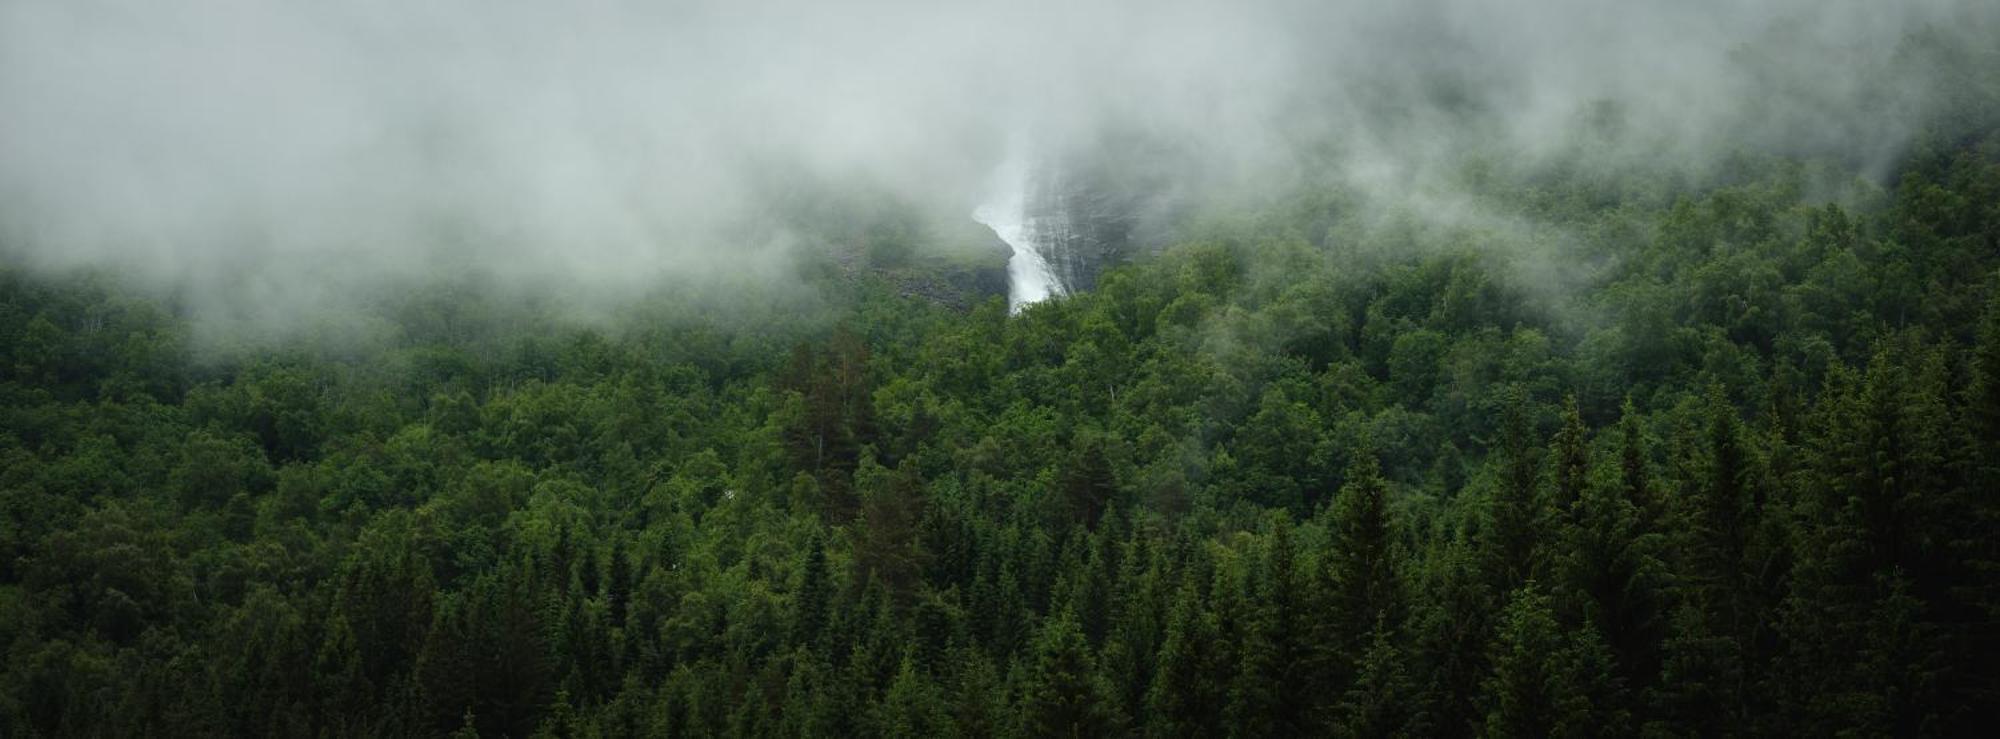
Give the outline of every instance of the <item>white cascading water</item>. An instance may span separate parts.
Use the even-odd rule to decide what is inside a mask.
[[[1033,185],[1027,158],[1017,152],[1004,163],[994,175],[987,200],[973,211],[972,219],[991,228],[1013,251],[1008,264],[1010,313],[1017,313],[1027,305],[1063,294],[1063,289],[1043,254],[1036,247],[1028,212],[1029,190]]]

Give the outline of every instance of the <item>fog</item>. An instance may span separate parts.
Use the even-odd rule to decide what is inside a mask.
[[[109,267],[228,309],[294,313],[379,281],[478,270],[503,280],[612,295],[719,274],[783,284],[800,250],[818,247],[771,216],[773,191],[801,181],[879,190],[937,217],[967,217],[1016,141],[1074,154],[1108,140],[1141,139],[1172,153],[1170,175],[1182,197],[1275,192],[1331,178],[1389,199],[1439,188],[1440,174],[1473,150],[1528,164],[1562,155],[1610,111],[1616,132],[1591,153],[1604,167],[1679,168],[1695,174],[1732,149],[1835,155],[1883,174],[1913,135],[1942,111],[1956,60],[1911,51],[1911,36],[1993,58],[1996,11],[1977,0],[1685,2],[1419,0],[1415,2],[1080,0],[1005,2],[530,2],[523,0],[0,0],[0,252],[35,269]]]

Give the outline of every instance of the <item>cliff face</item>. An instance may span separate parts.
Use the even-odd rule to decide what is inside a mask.
[[[1138,135],[1107,135],[1045,155],[1029,164],[1022,185],[1022,234],[1046,263],[1060,294],[1092,289],[1105,269],[1155,251],[1164,244],[1175,207],[1170,193],[1177,152]]]
[[[1055,296],[1093,289],[1103,271],[1149,251],[1161,241],[1158,229],[1144,226],[1158,222],[1161,186],[1148,168],[1159,160],[1098,144],[1088,155],[1017,155],[1001,165],[987,199],[964,218],[940,218],[897,207],[890,198],[839,192],[813,192],[798,209],[800,229],[821,235],[839,272],[848,279],[868,277],[887,281],[901,294],[962,309],[993,296],[1006,296],[1012,308]]]
[[[1064,294],[1091,289],[1104,269],[1131,257],[1132,205],[1127,194],[1115,192],[1087,172],[1049,166],[1030,182],[1026,200],[1025,234],[1046,262]]]

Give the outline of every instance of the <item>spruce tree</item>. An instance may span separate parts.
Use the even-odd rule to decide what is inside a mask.
[[[1966,395],[1966,416],[1982,454],[1989,485],[2000,480],[2000,438],[2000,277],[1988,280],[1988,298],[1977,327],[1969,361],[1970,380]]]
[[[1742,698],[1747,689],[1739,644],[1716,629],[1714,614],[1696,598],[1679,603],[1670,617],[1669,635],[1662,645],[1662,666],[1657,686],[1648,700],[1648,712],[1652,717],[1647,732],[1686,736],[1723,736],[1744,725],[1747,717],[1742,708]],[[1792,679],[1810,679],[1812,675],[1792,673]]]
[[[1527,401],[1516,390],[1505,403],[1496,451],[1499,474],[1485,512],[1482,547],[1490,583],[1497,592],[1509,592],[1539,573],[1542,554],[1538,547],[1546,522],[1546,506],[1541,492],[1538,447],[1528,415]]]
[[[362,731],[365,727],[357,722],[366,712],[373,700],[374,690],[363,673],[364,664],[355,642],[355,635],[344,618],[337,615],[327,625],[325,638],[315,658],[313,682],[319,689],[320,725],[341,727],[348,731]]]
[[[1663,513],[1649,471],[1649,457],[1640,415],[1629,397],[1622,404],[1619,425],[1620,491],[1637,516],[1636,524],[1641,532],[1649,533],[1657,530]]]
[[[926,739],[943,735],[949,726],[949,719],[936,682],[919,667],[913,659],[906,657],[882,699],[874,709],[874,735],[899,739]]]
[[[816,532],[808,541],[793,599],[793,619],[792,640],[796,645],[813,646],[827,625],[831,589],[824,545]]]
[[[1412,735],[1454,737],[1476,735],[1484,722],[1484,709],[1478,702],[1484,677],[1489,668],[1488,642],[1499,609],[1496,596],[1486,583],[1478,555],[1464,540],[1446,545],[1424,564],[1425,598],[1412,616],[1413,662],[1427,668],[1417,676],[1418,688],[1411,725]]]
[[[1327,549],[1321,569],[1326,608],[1316,619],[1319,643],[1312,646],[1327,653],[1323,669],[1327,681],[1321,688],[1337,695],[1353,677],[1353,670],[1371,644],[1373,631],[1383,627],[1395,632],[1404,617],[1404,595],[1392,548],[1392,525],[1386,499],[1386,481],[1382,478],[1374,451],[1364,449],[1355,454],[1344,484],[1326,513]]]
[[[1694,484],[1682,548],[1687,588],[1707,609],[1711,609],[1721,633],[1742,643],[1758,625],[1754,623],[1757,604],[1746,573],[1752,535],[1758,527],[1750,489],[1756,480],[1737,409],[1729,403],[1719,386],[1710,385],[1703,412],[1702,467]]]
[[[1033,666],[1022,695],[1020,713],[1024,731],[1031,736],[1080,738],[1107,736],[1121,724],[1112,707],[1110,686],[1097,669],[1096,663],[1072,615],[1060,612],[1045,623],[1036,639],[1033,655]]]
[[[1305,669],[1310,663],[1303,644],[1302,603],[1310,599],[1297,570],[1295,546],[1288,514],[1281,511],[1272,514],[1269,534],[1262,539],[1261,556],[1254,566],[1251,597],[1243,623],[1240,660],[1229,709],[1231,730],[1246,736],[1294,735],[1305,730],[1317,698]]]
[[[1550,660],[1561,649],[1561,636],[1546,595],[1531,581],[1511,594],[1506,608],[1501,615],[1490,653],[1493,671],[1483,683],[1481,703],[1484,709],[1484,735],[1494,737],[1549,737],[1557,727],[1558,714],[1555,681]]]
[[[606,597],[611,627],[621,629],[625,627],[631,594],[632,576],[631,564],[623,536],[614,540],[610,555],[609,570],[606,586]]]
[[[1201,604],[1198,591],[1190,581],[1179,590],[1169,614],[1165,640],[1159,651],[1154,681],[1146,697],[1146,735],[1154,737],[1207,737],[1219,734],[1227,688],[1220,680],[1234,671],[1231,665],[1219,664],[1214,647],[1219,640],[1215,624]]]
[[[1561,427],[1551,443],[1552,480],[1554,497],[1552,503],[1555,511],[1572,519],[1575,515],[1575,508],[1589,481],[1588,429],[1583,424],[1575,396],[1571,395],[1565,398]]]
[[[1415,688],[1410,670],[1406,664],[1407,653],[1397,646],[1393,630],[1384,619],[1370,634],[1367,647],[1354,670],[1355,678],[1343,693],[1331,716],[1331,724],[1339,735],[1354,737],[1377,737],[1405,735],[1408,731]]]
[[[1600,635],[1621,668],[1620,677],[1629,684],[1637,684],[1658,674],[1658,646],[1665,633],[1668,578],[1665,566],[1657,556],[1658,537],[1641,532],[1638,511],[1617,491],[1594,485],[1586,486],[1577,505],[1574,521],[1563,528],[1554,569],[1559,584],[1558,613]]]

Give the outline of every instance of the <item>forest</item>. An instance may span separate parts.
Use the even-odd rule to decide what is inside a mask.
[[[1885,186],[1824,163],[1744,155],[1712,186],[1548,172],[1494,187],[1547,228],[1505,233],[1347,207],[1352,195],[1332,188],[1210,223],[1166,252],[1109,271],[1094,290],[1008,312],[998,295],[964,311],[900,294],[880,279],[826,280],[824,320],[716,320],[667,294],[608,322],[578,323],[470,282],[381,295],[366,339],[205,348],[174,303],[101,271],[53,277],[9,267],[0,283],[0,735],[933,736],[1482,736],[1973,735],[1996,719],[2000,576],[2000,138],[1991,134],[1919,146]],[[1548,286],[1546,248],[1561,248],[1562,286]]]
[[[2000,12],[1982,2],[1520,3],[1071,2],[937,9],[919,2],[583,3],[572,14],[537,3],[157,3],[0,1],[0,667],[0,737],[1988,737],[2000,718]],[[1038,291],[1021,292],[1019,267],[1052,233]],[[978,207],[987,179],[1018,186]]]

